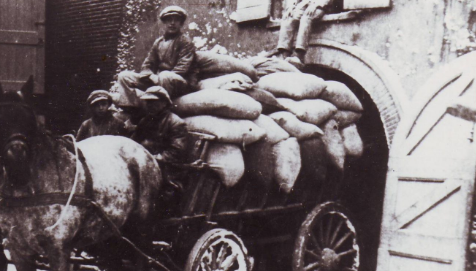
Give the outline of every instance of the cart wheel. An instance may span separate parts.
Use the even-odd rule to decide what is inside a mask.
[[[309,214],[299,230],[295,245],[293,257],[293,271],[357,271],[359,267],[359,246],[357,240],[356,230],[352,223],[347,216],[344,208],[333,202],[328,202],[316,206]]]
[[[230,271],[234,270],[245,271],[250,271],[253,265],[252,260],[247,254],[247,250],[240,238],[232,232],[224,229],[214,229],[207,232],[197,241],[188,257],[185,271],[219,271]]]

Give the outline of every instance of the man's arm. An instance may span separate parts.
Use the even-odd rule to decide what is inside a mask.
[[[165,148],[161,154],[163,161],[174,162],[180,162],[184,156],[187,144],[188,131],[187,130],[186,125],[181,119],[178,121],[173,118],[170,132],[168,133],[169,135],[170,144]]]
[[[192,41],[188,37],[184,36],[182,36],[178,45],[179,49],[178,58],[177,64],[175,66],[172,70],[172,72],[174,72],[182,76],[186,75],[189,71],[192,65],[195,55],[195,47]]]
[[[157,70],[157,68],[159,64],[158,51],[157,53],[158,44],[160,40],[160,38],[159,37],[154,43],[143,63],[141,67],[141,74],[148,75],[154,74]]]

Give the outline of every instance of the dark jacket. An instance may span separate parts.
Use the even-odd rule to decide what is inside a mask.
[[[135,132],[132,137],[132,139],[141,144],[153,154],[161,154],[165,162],[183,162],[185,158],[187,145],[187,138],[188,134],[185,122],[179,117],[168,110],[166,110],[156,116],[148,115],[140,121]]]
[[[108,112],[108,114],[101,118],[94,117],[87,120],[82,123],[77,134],[76,140],[80,141],[90,137],[104,135],[108,135],[127,136],[127,131],[125,128],[125,124],[121,121],[113,116],[112,112]]]
[[[164,36],[157,39],[153,45],[142,65],[141,69],[141,73],[152,73],[157,74],[165,70],[172,71],[185,78],[191,71],[191,67],[195,56],[195,47],[190,38],[182,33],[176,35],[171,37]]]

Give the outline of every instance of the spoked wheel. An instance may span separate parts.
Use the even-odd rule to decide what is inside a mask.
[[[359,271],[359,246],[355,228],[349,219],[344,208],[333,202],[328,202],[319,205],[310,212],[300,228],[295,245],[293,257],[293,271]]]
[[[248,254],[247,250],[240,238],[232,232],[224,229],[214,229],[205,233],[196,243],[189,255],[185,269],[185,271],[250,271],[252,268],[252,261]]]

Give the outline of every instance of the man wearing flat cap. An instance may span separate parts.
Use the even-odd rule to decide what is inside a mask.
[[[112,103],[112,100],[107,91],[103,90],[96,90],[91,93],[87,99],[88,108],[93,116],[82,123],[77,134],[76,140],[80,141],[90,137],[102,135],[108,135],[127,136],[127,132],[124,123],[114,117],[109,109]]]
[[[187,17],[186,11],[180,7],[176,6],[170,6],[161,11],[159,17],[165,28],[165,34],[157,39],[154,43],[141,67],[141,72],[137,73],[130,71],[123,71],[118,76],[118,86],[117,90],[121,95],[116,105],[121,107],[128,106],[139,106],[140,103],[139,98],[143,93],[143,91],[152,86],[161,86],[166,89],[172,98],[180,96],[189,92],[188,88],[196,83],[195,75],[192,71],[191,67],[195,56],[195,46],[189,37],[183,34],[181,30]]]
[[[146,104],[147,115],[139,123],[135,132],[131,138],[141,144],[154,155],[159,162],[183,162],[185,158],[185,153],[187,142],[187,138],[188,134],[185,122],[179,117],[170,111],[170,107],[172,102],[168,93],[163,87],[157,86],[149,88],[141,98]]]

